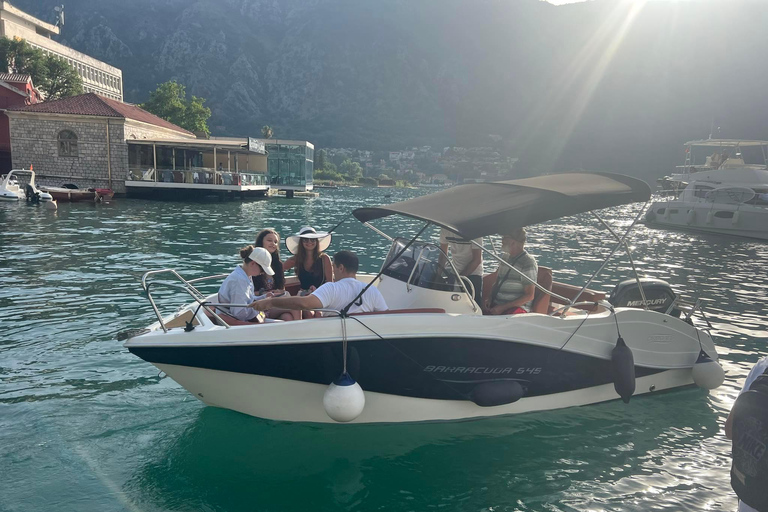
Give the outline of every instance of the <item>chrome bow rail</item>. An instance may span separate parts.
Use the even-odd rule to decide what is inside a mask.
[[[203,308],[225,327],[229,329],[229,325],[216,313],[215,309],[208,306],[220,306],[220,304],[205,301],[206,296],[195,287],[193,283],[199,283],[206,280],[221,278],[226,278],[229,274],[220,274],[199,278],[189,280],[185,279],[173,269],[162,269],[147,272],[143,275],[141,280],[142,286],[164,332],[169,332],[165,324],[153,297],[151,291],[152,286],[160,285],[185,291]],[[177,283],[158,281],[150,281],[150,277],[159,274],[170,274],[182,283]],[[250,305],[226,304],[224,306],[246,307]]]

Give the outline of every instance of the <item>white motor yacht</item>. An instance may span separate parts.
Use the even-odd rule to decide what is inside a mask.
[[[655,226],[685,229],[768,240],[768,170],[765,165],[768,160],[768,141],[711,140],[688,142],[685,172],[672,175],[667,182],[668,190],[673,196],[668,199],[654,202],[646,214],[646,223]],[[698,166],[692,155],[697,149],[708,154]],[[745,152],[750,152],[748,160],[752,163],[745,162]]]
[[[0,200],[13,201],[26,200],[31,202],[50,201],[53,199],[51,195],[38,189],[35,183],[35,172],[31,169],[21,169],[19,170],[12,170],[6,175],[0,176]],[[29,175],[29,179],[23,189],[16,177],[19,175]]]
[[[641,209],[622,235],[602,220],[595,210],[650,199],[650,188],[642,181],[620,175],[575,173],[499,182],[464,185],[387,206],[356,209],[352,215],[392,242],[389,252],[378,274],[358,276],[382,293],[390,309],[384,312],[348,314],[349,307],[312,320],[240,322],[217,311],[217,295],[200,292],[203,280],[226,276],[186,280],[170,268],[145,273],[141,285],[159,321],[146,328],[119,334],[129,351],[160,369],[204,403],[268,419],[307,422],[413,422],[487,417],[591,404],[691,385],[715,389],[725,378],[709,331],[694,326],[694,315],[703,315],[698,302],[685,306],[666,282],[634,276],[619,283],[610,295],[587,288],[619,249],[629,252],[627,237],[645,209]],[[447,259],[438,246],[419,238],[428,226],[439,226],[469,240],[583,212],[592,212],[615,239],[612,253],[582,287],[553,282],[551,269],[540,267],[532,313],[488,317],[474,301],[471,283],[459,276],[449,259],[445,271],[439,264]],[[370,222],[392,214],[424,221],[424,226],[414,237],[389,237]],[[162,315],[151,293],[159,286],[176,287],[194,299],[169,315]],[[492,258],[518,272],[495,252],[482,248]],[[299,285],[288,281],[287,290]]]

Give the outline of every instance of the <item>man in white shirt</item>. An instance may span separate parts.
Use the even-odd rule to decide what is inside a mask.
[[[291,297],[273,297],[255,301],[251,306],[255,310],[263,311],[274,307],[292,310],[305,310],[328,309],[340,311],[354,301],[348,312],[350,313],[384,311],[388,309],[385,301],[378,289],[374,286],[369,287],[358,300],[358,295],[365,288],[366,284],[356,279],[359,263],[358,257],[350,251],[340,251],[333,256],[334,272],[334,282],[325,283],[308,295]]]
[[[450,248],[450,257],[460,276],[466,276],[472,282],[474,289],[474,299],[477,304],[482,304],[483,265],[482,250],[470,241],[461,239],[455,234],[443,228],[440,235],[440,249],[447,255]],[[481,237],[473,240],[482,246],[483,242]],[[441,256],[441,265],[445,264],[444,258]]]

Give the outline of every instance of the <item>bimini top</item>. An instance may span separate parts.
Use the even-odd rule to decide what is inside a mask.
[[[398,214],[430,222],[446,228],[466,239],[470,239],[497,233],[503,234],[513,229],[571,215],[608,207],[649,200],[651,193],[650,187],[643,181],[623,175],[603,173],[566,173],[514,180],[461,185],[432,194],[385,206],[355,209],[352,214],[360,221],[365,222],[391,215]]]

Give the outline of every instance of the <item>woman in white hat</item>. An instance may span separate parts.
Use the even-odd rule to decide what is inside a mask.
[[[273,258],[265,248],[256,248],[249,245],[240,249],[240,256],[243,260],[224,281],[221,286],[218,293],[218,302],[222,304],[230,304],[247,305],[265,296],[257,297],[254,292],[252,277],[260,275],[264,273],[270,276],[275,275],[270,265]],[[250,307],[218,307],[222,312],[243,321],[252,321],[259,315]]]
[[[284,271],[295,267],[297,276],[300,282],[302,292],[310,293],[324,283],[333,281],[333,269],[331,258],[324,252],[331,243],[331,235],[326,232],[319,232],[310,226],[306,226],[301,228],[297,234],[287,237],[285,241],[287,249],[293,254],[283,265]]]

